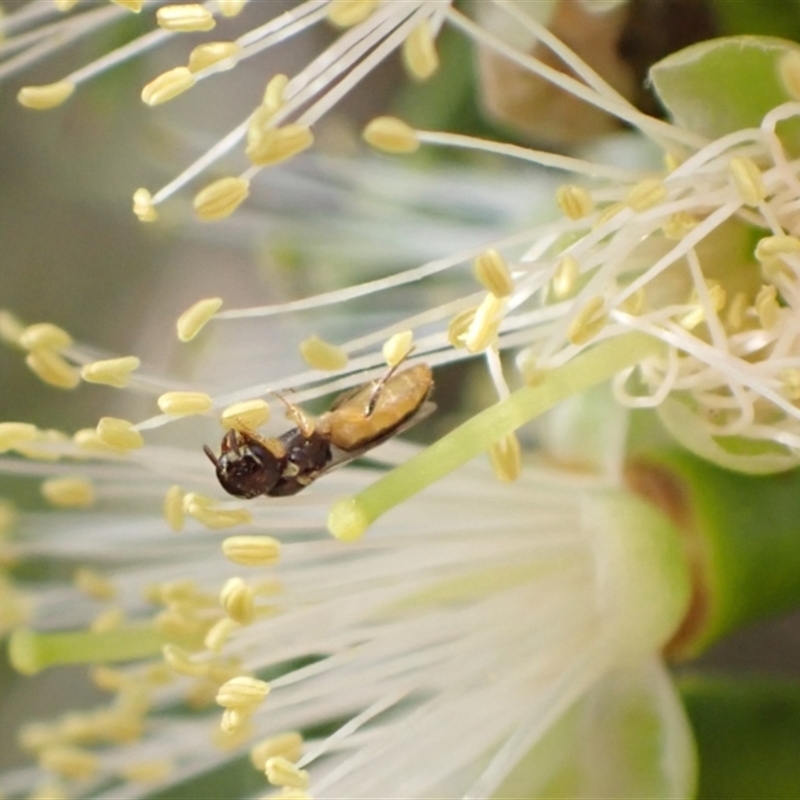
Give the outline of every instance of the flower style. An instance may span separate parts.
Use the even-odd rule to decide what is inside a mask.
[[[211,182],[195,196],[194,209],[203,220],[222,220],[245,202],[256,174],[313,146],[312,125],[386,56],[401,47],[409,73],[421,80],[437,69],[435,38],[445,23],[516,65],[626,122],[664,149],[666,168],[646,172],[447,132],[416,129],[394,118],[377,118],[364,133],[371,146],[396,154],[432,147],[458,148],[571,173],[555,195],[562,215],[398,273],[288,304],[225,310],[217,297],[201,301],[177,321],[183,342],[253,320],[279,341],[282,316],[312,311],[317,325],[361,298],[390,307],[383,294],[434,280],[449,296],[407,318],[348,320],[357,333],[336,347],[311,336],[300,348],[310,369],[255,383],[243,373],[219,386],[209,369],[190,386],[145,374],[137,357],[101,358],[49,323],[26,326],[7,313],[0,317],[0,334],[44,381],[67,389],[86,381],[157,394],[161,414],[136,424],[110,416],[71,437],[18,422],[0,425],[0,441],[9,468],[44,478],[44,498],[65,512],[22,516],[8,559],[50,556],[82,563],[72,587],[48,586],[31,593],[38,632],[19,626],[26,593],[5,585],[13,661],[23,672],[71,662],[89,663],[97,686],[116,695],[106,707],[24,727],[19,738],[41,770],[9,772],[0,787],[11,794],[31,790],[46,772],[57,782],[39,784],[39,796],[139,796],[226,764],[253,739],[252,761],[286,797],[582,796],[691,795],[694,775],[691,734],[657,656],[686,615],[690,590],[687,566],[675,532],[663,516],[620,487],[621,464],[611,477],[587,477],[523,464],[514,430],[559,402],[609,380],[622,406],[655,409],[679,443],[714,462],[748,472],[784,471],[798,462],[800,358],[795,351],[797,161],[781,125],[800,112],[794,101],[778,105],[755,125],[713,134],[643,115],[513,2],[494,0],[494,8],[559,56],[575,75],[559,72],[441,0],[378,3],[312,0],[229,42],[200,44],[188,62],[147,84],[142,99],[157,105],[325,18],[344,29],[339,38],[295,77],[273,77],[257,110],[159,192],[137,191],[133,210],[144,221],[216,162],[242,148],[249,164],[243,173]],[[499,400],[424,451],[392,441],[374,455],[387,474],[354,465],[332,473],[296,498],[248,505],[223,498],[198,443],[220,435],[201,425],[213,410],[227,426],[253,430],[269,422],[266,394],[291,390],[298,405],[373,379],[405,359],[437,367],[481,355]],[[53,84],[20,90],[22,104],[41,109],[63,102],[81,82],[179,32],[205,31],[244,4],[221,1],[211,5],[158,6],[158,29]],[[129,2],[89,10],[7,40],[5,73],[140,6]],[[777,48],[769,53],[783,100],[800,95],[796,54]],[[9,31],[47,16],[37,2],[6,18]],[[645,757],[630,744],[642,732],[630,718],[643,719],[652,746]],[[215,702],[224,709],[215,734],[200,729]],[[486,465],[466,462],[489,451],[499,485]],[[237,528],[218,553],[215,530]],[[329,528],[344,544],[321,531],[321,518],[330,507]],[[517,352],[511,375],[500,353]],[[97,602],[107,604],[84,631]],[[187,524],[197,530],[167,541]],[[251,349],[242,333],[235,352]]]

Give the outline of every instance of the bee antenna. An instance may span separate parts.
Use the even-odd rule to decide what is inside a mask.
[[[203,449],[205,453],[212,463],[214,464],[215,468],[219,466],[219,462],[218,459],[211,449],[207,445],[203,445]]]

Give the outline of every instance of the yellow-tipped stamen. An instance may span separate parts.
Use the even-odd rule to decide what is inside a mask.
[[[334,25],[341,28],[346,28],[354,26],[363,21],[373,12],[377,5],[377,0],[331,0],[327,7],[326,13],[328,21]]]
[[[173,531],[179,532],[183,529],[184,525],[183,493],[180,486],[174,484],[167,492],[165,496],[163,508],[164,516],[168,524]]]
[[[474,353],[480,352],[486,348],[495,341],[502,317],[503,302],[493,294],[489,293],[477,309],[464,337],[464,346],[469,352]]]
[[[641,314],[644,310],[646,305],[646,293],[644,287],[639,287],[634,293],[630,295],[618,306],[621,311],[634,316]]]
[[[557,189],[556,194],[557,204],[564,215],[570,219],[575,220],[581,219],[592,213],[594,209],[594,200],[588,190],[580,186],[574,185],[563,185]]]
[[[163,413],[175,416],[184,416],[202,414],[210,410],[213,405],[213,400],[208,394],[201,392],[179,391],[172,391],[162,394],[157,401],[158,407]]]
[[[81,567],[73,574],[73,583],[77,589],[93,599],[106,601],[114,599],[117,594],[117,587],[112,581],[99,573],[86,567]]]
[[[222,298],[207,298],[197,302],[181,314],[176,323],[178,337],[180,341],[187,342],[195,338],[200,331],[221,307],[223,303]]]
[[[763,263],[783,255],[795,255],[800,252],[800,238],[788,235],[776,235],[761,238],[758,242],[755,249],[755,255],[756,259]]]
[[[38,430],[36,426],[28,423],[14,422],[0,422],[0,453],[6,452],[19,446],[33,441],[37,438]]]
[[[259,166],[271,166],[287,160],[310,148],[314,142],[314,136],[309,126],[298,124],[289,124],[279,128],[269,128],[251,142],[246,149],[246,155],[253,164]]]
[[[662,202],[666,198],[667,192],[666,187],[661,179],[653,178],[641,181],[633,186],[626,195],[626,204],[632,209],[637,212],[642,212],[655,206]]]
[[[242,727],[248,723],[248,714],[237,709],[226,709],[222,715],[220,723],[221,730],[226,734],[235,734],[241,731]]]
[[[779,318],[780,306],[777,300],[777,290],[775,286],[771,285],[763,285],[756,297],[754,305],[761,325],[765,330],[769,330],[775,327]]]
[[[82,367],[81,372],[82,379],[87,382],[112,386],[118,388],[125,388],[130,383],[130,374],[140,366],[140,359],[134,356],[123,357],[93,362]]]
[[[179,646],[172,644],[166,644],[162,649],[163,656],[166,663],[176,674],[198,677],[206,676],[208,673],[208,663],[193,662],[189,653]]]
[[[139,13],[142,9],[144,0],[112,0],[113,3],[133,13]]]
[[[131,683],[132,678],[123,671],[103,665],[99,665],[92,668],[90,672],[90,677],[93,684],[102,691],[111,692],[117,692]]]
[[[63,478],[54,478],[44,481],[41,486],[41,492],[45,499],[53,506],[67,508],[83,508],[92,506],[95,501],[95,491],[91,482],[83,478],[75,477],[65,477]]]
[[[574,318],[568,327],[566,335],[568,340],[575,345],[581,345],[586,343],[599,333],[606,324],[608,320],[605,310],[605,302],[602,297],[596,296],[589,299]]]
[[[188,65],[189,70],[193,73],[199,72],[215,64],[217,70],[230,69],[236,66],[237,59],[242,52],[242,47],[236,42],[221,41],[205,43],[194,48],[190,54]]]
[[[415,130],[406,123],[396,117],[382,116],[372,120],[365,128],[363,132],[363,139],[374,148],[387,153],[396,154],[406,154],[415,152],[420,146],[419,139]]]
[[[521,473],[522,466],[521,459],[521,449],[516,435],[512,433],[492,445],[488,451],[490,460],[495,474],[499,481],[507,483],[517,480]]]
[[[679,324],[687,330],[692,330],[707,319],[707,315],[705,307],[701,304],[697,292],[693,290],[691,301],[697,304],[695,308],[687,313],[678,320]],[[727,297],[726,292],[720,284],[714,281],[707,281],[707,287],[708,295],[713,310],[718,312],[724,308]]]
[[[72,345],[73,339],[65,330],[51,323],[38,323],[26,327],[19,336],[19,344],[24,348],[30,351],[41,350],[39,349],[58,351],[64,350]]]
[[[186,513],[210,529],[223,529],[240,525],[248,524],[253,521],[250,512],[244,509],[218,509],[214,507],[215,500],[195,493],[187,493],[184,498],[183,506]]]
[[[265,771],[267,759],[279,756],[292,763],[297,762],[302,754],[303,738],[300,733],[292,731],[270,737],[261,741],[250,749],[250,760],[256,770]]]
[[[409,35],[402,44],[402,58],[405,67],[410,76],[419,81],[427,80],[436,72],[439,66],[439,59],[433,34],[429,20],[425,19]]]
[[[558,300],[563,300],[573,295],[576,289],[580,275],[580,266],[577,260],[572,256],[567,254],[559,262],[553,275],[552,282],[552,290],[554,298]]]
[[[686,211],[680,211],[671,215],[667,221],[663,224],[662,229],[666,238],[675,241],[679,241],[698,224],[698,219],[692,214]]]
[[[80,372],[54,350],[39,349],[28,353],[25,360],[28,367],[44,382],[55,387],[65,389],[74,389],[80,382]]]
[[[21,338],[26,326],[14,315],[6,309],[0,309],[0,340],[14,347],[22,347],[21,342]]]
[[[265,88],[262,103],[262,107],[270,116],[283,107],[285,100],[285,91],[289,81],[288,75],[278,73],[269,80]]]
[[[216,622],[208,631],[205,636],[203,642],[204,646],[210,651],[214,653],[220,653],[232,632],[240,627],[240,624],[228,617],[223,617]]]
[[[96,453],[114,453],[117,449],[109,445],[100,438],[95,428],[80,429],[73,434],[72,440],[80,449]]]
[[[612,203],[602,209],[593,224],[591,229],[596,230],[602,227],[615,216],[627,207],[625,203],[619,202],[615,203]]]
[[[246,5],[249,0],[217,0],[217,5],[222,15],[229,18],[239,15]]]
[[[99,764],[98,755],[80,748],[61,745],[46,748],[39,753],[39,763],[41,767],[62,777],[77,781],[91,779],[96,774]]]
[[[766,192],[761,171],[753,160],[747,157],[733,157],[730,162],[729,168],[735,185],[738,190],[743,202],[748,206],[755,207],[766,198]]]
[[[158,213],[154,206],[151,193],[146,188],[139,188],[134,192],[133,199],[133,212],[138,219],[142,222],[155,222],[158,218]]]
[[[304,789],[309,785],[310,779],[308,772],[298,768],[289,760],[281,756],[273,756],[268,758],[265,764],[265,773],[270,783],[276,786],[293,788],[298,789]]]
[[[784,53],[780,58],[778,66],[778,71],[784,87],[789,95],[796,100],[800,98],[800,54],[793,49]]]
[[[247,676],[237,676],[223,684],[219,689],[216,695],[216,703],[224,708],[246,713],[254,712],[270,691],[269,683]]]
[[[333,344],[326,342],[315,335],[306,339],[300,343],[300,353],[304,361],[312,368],[327,371],[336,371],[344,368],[348,362],[348,355],[345,350]]]
[[[235,622],[241,625],[248,625],[256,619],[255,596],[253,588],[240,578],[234,577],[226,581],[220,592],[220,604],[227,615]]]
[[[261,399],[254,399],[233,404],[224,409],[220,417],[221,424],[224,428],[239,430],[245,432],[256,430],[267,422],[271,415],[270,408],[267,402]]]
[[[132,423],[125,419],[110,417],[104,417],[99,420],[97,427],[97,434],[100,440],[108,446],[124,450],[131,450],[141,448],[144,444],[144,439],[141,433],[135,429]]]
[[[90,631],[96,633],[103,633],[121,628],[125,624],[126,618],[125,613],[123,608],[117,606],[106,609],[96,616],[91,622],[89,626]]]
[[[241,203],[245,201],[249,195],[249,182],[242,178],[226,177],[214,181],[199,192],[194,198],[193,205],[197,217],[203,221],[214,221],[226,218],[232,214]]]
[[[77,4],[79,0],[54,0],[54,4],[58,11],[64,13],[69,11]]]
[[[35,438],[32,442],[18,443],[15,448],[17,452],[29,459],[48,461],[58,461],[61,457],[58,447],[70,441],[70,437],[66,433],[53,429],[38,431]],[[48,445],[54,445],[57,447],[51,447]]]
[[[141,98],[144,103],[150,106],[156,106],[169,101],[178,96],[193,86],[195,82],[195,77],[187,67],[180,66],[172,69],[160,75],[150,82],[142,89]]]
[[[394,335],[383,344],[382,351],[383,357],[389,367],[396,367],[406,359],[413,349],[413,330],[405,330]]]
[[[225,557],[234,563],[244,566],[265,566],[277,563],[280,557],[280,542],[272,537],[263,536],[231,536],[222,541],[222,550]]]
[[[732,300],[725,315],[725,323],[729,330],[733,332],[737,332],[743,329],[745,321],[745,316],[749,306],[749,296],[744,292],[738,292]]]
[[[17,95],[18,102],[25,107],[36,110],[47,110],[58,106],[65,102],[73,93],[76,87],[71,81],[63,80],[51,84],[35,86],[27,86],[20,89]]]
[[[782,389],[785,396],[789,399],[793,401],[800,399],[800,370],[793,368],[783,368],[778,373],[778,377],[782,384]]]
[[[487,290],[499,298],[506,297],[512,293],[514,284],[510,271],[503,257],[495,249],[489,249],[480,254],[475,260],[473,265],[475,277]]]
[[[136,762],[124,765],[120,770],[119,774],[122,779],[134,783],[159,783],[165,780],[173,772],[174,766],[168,759],[152,759],[147,761]]]
[[[159,27],[174,32],[205,32],[214,28],[217,22],[208,7],[198,4],[188,3],[186,4],[161,6],[156,13],[156,19]]]

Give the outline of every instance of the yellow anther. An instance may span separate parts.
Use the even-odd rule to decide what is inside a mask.
[[[22,347],[20,340],[25,329],[24,325],[17,317],[7,310],[0,308],[0,339],[10,345],[17,347]]]
[[[305,789],[309,784],[310,779],[307,771],[299,769],[289,760],[281,756],[273,756],[268,758],[265,764],[265,773],[269,782],[276,786],[300,789]]]
[[[73,575],[73,583],[77,589],[93,599],[106,601],[114,599],[117,594],[117,587],[112,581],[99,573],[86,567],[79,567]]]
[[[420,144],[416,131],[406,123],[396,117],[382,116],[374,119],[366,126],[363,132],[363,138],[369,145],[381,151],[394,154],[405,154],[414,152],[419,148]]]
[[[280,557],[280,542],[272,537],[260,535],[261,536],[235,536],[227,537],[222,543],[222,551],[226,558],[234,563],[245,566],[265,566],[277,563]]]
[[[184,498],[184,511],[205,526],[211,529],[223,529],[251,523],[252,519],[250,512],[244,509],[218,509],[205,503],[206,498],[194,493],[188,493]]]
[[[602,297],[596,296],[589,299],[571,322],[567,330],[567,338],[573,345],[581,345],[586,343],[602,330],[608,320],[605,311],[605,302]]]
[[[477,311],[477,307],[472,307],[456,314],[449,323],[447,335],[449,344],[456,348],[464,348],[464,339],[475,317]]]
[[[365,20],[373,11],[377,5],[377,0],[331,0],[327,7],[327,19],[334,25],[341,28],[346,28],[351,27]]]
[[[69,347],[73,342],[72,337],[63,329],[51,323],[38,323],[26,327],[19,336],[19,344],[24,348],[31,351],[42,349],[59,351]]]
[[[221,718],[220,725],[222,732],[228,735],[233,735],[240,731],[244,725],[248,724],[248,713],[235,709],[226,709],[223,713]]]
[[[725,320],[728,328],[731,332],[737,332],[743,329],[745,321],[745,317],[749,304],[749,300],[748,295],[744,292],[737,292],[730,304],[727,311]]]
[[[239,623],[227,617],[220,619],[209,629],[204,638],[204,646],[210,651],[214,653],[220,653],[231,634],[235,630],[240,627]]]
[[[111,447],[126,450],[138,449],[144,445],[144,439],[141,433],[135,429],[132,423],[125,419],[110,417],[102,417],[99,421],[97,427],[97,435],[102,442]]]
[[[133,212],[138,219],[142,222],[155,222],[158,218],[158,213],[153,203],[151,193],[146,188],[139,188],[134,192],[133,199]]]
[[[279,72],[271,78],[266,85],[261,108],[263,108],[267,114],[272,115],[284,105],[285,101],[285,91],[289,81],[288,76]]]
[[[669,239],[676,241],[680,240],[697,225],[698,221],[696,217],[687,211],[682,211],[673,213],[661,227],[665,236]]]
[[[130,374],[140,366],[140,359],[134,356],[116,358],[93,362],[84,366],[81,370],[81,376],[85,382],[108,385],[118,388],[124,388],[130,382]]]
[[[594,209],[594,200],[588,190],[580,186],[574,185],[563,185],[557,189],[556,194],[557,204],[564,215],[570,219],[575,220],[581,219],[592,213]]]
[[[688,330],[691,330],[701,323],[706,320],[706,311],[704,307],[699,304],[699,297],[697,291],[693,290],[691,298],[691,302],[698,304],[696,308],[692,309],[679,320],[679,324]],[[710,280],[706,282],[712,309],[717,312],[723,309],[727,299],[727,295],[722,285],[715,281]]]
[[[413,330],[405,330],[394,335],[383,344],[382,351],[383,357],[389,367],[397,367],[411,352],[413,348]]]
[[[777,290],[775,286],[771,285],[763,285],[756,297],[754,305],[761,325],[765,330],[771,330],[777,323],[780,310],[780,306],[777,299]]]
[[[168,524],[173,531],[178,532],[182,530],[184,525],[183,493],[180,486],[174,485],[167,491],[164,501],[163,510],[165,518]]]
[[[642,313],[646,304],[646,292],[644,287],[639,287],[635,292],[627,297],[618,307],[622,311],[631,315],[638,315]]]
[[[724,307],[727,301],[727,293],[722,285],[718,281],[709,280],[707,283],[707,287],[712,307],[717,312],[721,311]]]
[[[239,577],[233,577],[226,581],[220,592],[220,604],[228,616],[234,621],[242,625],[250,624],[256,618],[255,595],[253,589]]]
[[[546,370],[542,368],[538,359],[531,349],[525,349],[518,354],[516,360],[517,367],[526,385],[531,386],[535,386],[541,384],[546,374]]]
[[[762,237],[758,242],[755,249],[755,256],[758,261],[762,263],[774,258],[784,255],[795,255],[800,252],[800,239],[794,236],[784,235]]]
[[[178,96],[193,86],[195,82],[195,78],[189,68],[180,66],[163,73],[149,83],[142,89],[141,98],[144,103],[150,106],[160,105]]]
[[[408,36],[403,43],[402,50],[402,58],[406,69],[410,76],[419,81],[423,81],[431,77],[437,70],[439,66],[439,59],[436,47],[436,43],[428,20],[423,20]]]
[[[599,229],[620,212],[627,207],[625,203],[619,202],[610,204],[601,210],[592,227],[593,230]]]
[[[208,394],[201,392],[179,391],[171,391],[163,394],[158,398],[157,403],[161,411],[166,414],[180,416],[202,414],[210,410],[213,405],[213,400]]]
[[[267,422],[270,417],[270,407],[266,401],[259,399],[254,399],[233,404],[225,409],[221,414],[220,421],[223,427],[227,429],[234,429],[242,431],[251,431],[256,430]]]
[[[237,60],[242,51],[242,46],[235,42],[220,41],[202,44],[196,47],[191,51],[188,63],[189,70],[193,73],[199,72],[213,65],[217,65],[216,69],[220,71],[230,69],[236,66]]]
[[[750,206],[756,206],[766,198],[766,189],[764,185],[761,171],[752,159],[745,157],[733,157],[730,162],[729,169],[744,204]]]
[[[485,349],[494,342],[497,337],[499,326],[502,318],[503,302],[493,294],[489,292],[477,310],[464,337],[464,346],[470,353],[476,353]]]
[[[666,152],[663,159],[664,167],[667,174],[674,172],[683,162],[685,160],[680,156],[673,152]]]
[[[516,435],[512,433],[492,445],[488,451],[491,464],[498,480],[502,482],[513,482],[520,476],[522,467],[521,460],[521,450]]]
[[[246,155],[252,163],[258,166],[270,166],[292,158],[312,146],[314,142],[314,136],[309,126],[297,124],[291,124],[278,128],[269,128],[249,143],[246,149]]]
[[[95,499],[94,487],[88,480],[76,477],[51,478],[41,484],[41,493],[50,504],[59,507],[89,507],[94,503]]]
[[[226,177],[217,180],[208,185],[195,196],[193,203],[196,216],[202,221],[214,221],[226,218],[232,214],[240,204],[246,200],[249,195],[249,182],[245,179],[233,177]]]
[[[220,308],[223,302],[221,298],[208,298],[199,301],[183,312],[177,321],[177,334],[180,341],[187,342],[193,339]]]
[[[782,384],[783,394],[789,399],[793,401],[800,399],[800,371],[796,368],[783,368],[778,373],[778,377]]]
[[[265,771],[267,759],[279,756],[290,762],[295,762],[299,760],[302,754],[303,738],[298,732],[286,732],[263,740],[251,748],[250,753],[251,762],[257,770]]]
[[[157,783],[166,779],[171,773],[173,769],[173,765],[169,760],[163,759],[154,759],[146,761],[136,762],[124,765],[120,770],[120,775],[124,780],[136,783]]]
[[[73,780],[87,780],[93,777],[97,772],[98,762],[97,756],[85,750],[75,747],[57,746],[47,747],[39,753],[39,763],[42,768],[55,773],[59,776]]]
[[[217,0],[217,5],[222,15],[229,18],[237,16],[243,9],[249,0]]]
[[[474,261],[474,274],[478,281],[490,292],[499,298],[509,296],[515,286],[509,269],[503,257],[495,249],[489,249],[480,254]]]
[[[143,5],[143,0],[112,0],[113,3],[130,11],[133,13],[139,13]]]
[[[131,683],[132,678],[120,670],[104,665],[99,665],[92,668],[90,674],[92,682],[98,689],[108,692],[117,692],[125,686]]]
[[[41,380],[50,385],[65,389],[74,389],[80,382],[80,372],[53,350],[36,350],[26,355],[26,364]]]
[[[76,5],[79,0],[54,0],[54,4],[57,10],[64,13],[72,9]]]
[[[166,663],[174,672],[183,675],[198,677],[202,677],[208,674],[208,663],[200,663],[192,661],[190,654],[182,648],[173,644],[166,644],[162,649],[163,656]]]
[[[654,207],[663,201],[667,195],[666,187],[661,179],[656,178],[652,178],[641,181],[633,186],[629,191],[626,197],[626,204],[636,212],[641,212]]]
[[[36,426],[28,423],[14,422],[0,422],[0,453],[6,452],[19,446],[33,441],[37,438],[38,430]]]
[[[788,50],[783,53],[778,62],[778,70],[782,84],[789,95],[795,100],[800,99],[800,54],[795,50]]]
[[[300,343],[300,354],[307,365],[314,369],[333,371],[342,369],[348,364],[348,355],[342,348],[327,342],[314,335]]]
[[[61,446],[70,441],[69,436],[63,432],[53,429],[43,430],[38,432],[33,442],[21,443],[17,444],[16,451],[30,459],[49,461],[58,461],[62,454],[63,448],[49,446],[52,445]]]
[[[46,110],[60,105],[72,95],[76,87],[71,81],[63,80],[51,84],[35,86],[27,86],[20,89],[17,95],[17,99],[20,104],[28,108],[38,110]]]
[[[577,260],[571,255],[565,255],[559,262],[553,275],[552,284],[552,289],[553,295],[556,300],[563,300],[574,294],[577,286],[580,275],[580,266]]]
[[[125,623],[125,613],[123,608],[119,607],[111,607],[98,614],[91,622],[89,626],[89,630],[94,633],[102,633],[118,629]]]
[[[163,29],[175,32],[186,32],[209,31],[217,25],[213,15],[207,7],[199,4],[188,3],[188,4],[162,6],[156,13],[157,24]]]
[[[219,689],[216,696],[217,704],[227,709],[248,713],[252,713],[264,699],[270,691],[269,683],[247,676],[238,676],[225,682]]]

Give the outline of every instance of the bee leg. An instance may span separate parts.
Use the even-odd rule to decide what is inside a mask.
[[[295,423],[297,427],[305,438],[309,438],[314,434],[316,427],[316,423],[313,417],[306,413],[301,407],[290,402],[282,395],[277,393],[273,393],[276,398],[286,407],[286,418]]]

